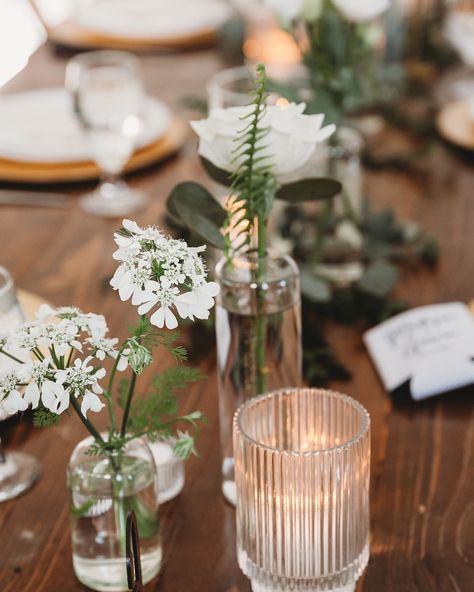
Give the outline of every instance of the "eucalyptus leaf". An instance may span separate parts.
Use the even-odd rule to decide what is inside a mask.
[[[167,206],[168,210],[173,217],[179,219],[192,232],[211,245],[219,249],[224,249],[225,242],[220,230],[226,219],[226,212],[213,197],[206,188],[195,182],[184,182],[177,185],[173,190],[167,200]]]
[[[200,156],[200,158],[202,165],[211,179],[218,183],[227,187],[231,186],[233,181],[231,172],[221,169],[216,166],[208,160]]]
[[[315,275],[307,268],[300,269],[301,289],[302,295],[312,302],[320,303],[323,302],[329,302],[331,295],[330,285],[327,281]]]
[[[399,273],[396,267],[384,261],[378,261],[371,265],[360,280],[358,284],[359,289],[365,292],[378,297],[382,297],[389,293],[396,285],[399,280]]]
[[[276,192],[275,198],[291,203],[296,203],[306,201],[312,201],[332,198],[342,192],[342,186],[340,182],[333,179],[320,177],[322,178],[314,178],[306,179],[284,185]]]

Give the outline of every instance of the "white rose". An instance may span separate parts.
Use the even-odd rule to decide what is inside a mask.
[[[301,17],[308,21],[312,21],[316,20],[320,17],[323,7],[323,0],[264,0],[264,4],[282,21],[285,23],[291,22]]]
[[[474,14],[463,11],[452,11],[445,21],[444,32],[446,37],[459,54],[464,63],[470,66],[474,66]]]
[[[333,2],[336,7],[347,20],[355,22],[363,22],[368,21],[380,15],[388,9],[390,5],[390,0],[333,0]]]
[[[260,123],[261,128],[268,128],[268,132],[256,144],[262,146],[260,156],[268,156],[267,164],[271,164],[277,181],[284,184],[291,175],[293,181],[296,174],[309,160],[314,153],[318,144],[330,137],[336,129],[334,125],[322,126],[325,114],[303,115],[306,105],[291,103],[287,106],[269,105]],[[223,109],[213,109],[207,119],[191,122],[192,127],[199,137],[199,154],[220,169],[233,173],[240,166],[241,160],[235,158],[236,138],[249,122],[243,118],[255,109],[252,106]]]
[[[283,22],[290,22],[296,19],[302,14],[304,5],[307,0],[264,0],[264,4]]]

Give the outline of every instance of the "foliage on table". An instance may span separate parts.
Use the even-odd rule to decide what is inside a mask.
[[[73,307],[50,308],[47,304],[40,307],[36,320],[26,323],[0,341],[0,353],[17,363],[17,367],[0,374],[0,412],[7,415],[33,408],[35,425],[46,426],[57,423],[64,413],[75,412],[94,439],[90,454],[106,454],[115,450],[122,450],[130,440],[144,435],[152,439],[168,439],[173,433],[176,437],[175,454],[187,458],[194,450],[194,436],[203,415],[198,411],[179,416],[175,391],[201,378],[198,371],[183,365],[188,353],[182,346],[176,345],[178,320],[208,319],[218,288],[214,282],[209,282],[201,254],[205,247],[189,247],[184,241],[166,237],[155,227],[140,228],[135,222],[124,220],[123,226],[114,236],[118,247],[113,256],[119,265],[110,283],[122,301],[129,300],[138,308],[139,316],[137,325],[129,328],[130,336],[122,342],[108,335],[108,329],[104,316],[85,312]],[[158,373],[153,380],[153,388],[144,399],[134,399],[137,380],[144,370],[153,363],[154,349],[171,353],[177,365]],[[89,417],[90,413],[99,413],[106,406],[110,420],[107,437],[103,437]],[[130,376],[116,385],[118,373],[128,372]],[[193,434],[178,428],[182,424],[193,427]],[[109,372],[104,365],[107,359],[113,365]],[[121,422],[117,417],[117,410],[121,415]]]
[[[297,0],[290,2],[283,0],[265,0],[266,4],[275,11],[283,26],[291,30],[303,51],[303,61],[308,74],[308,88],[311,92],[311,98],[306,98],[308,105],[308,112],[325,112],[329,121],[340,122],[345,114],[351,111],[373,105],[381,98],[387,78],[390,69],[380,63],[377,53],[383,44],[384,33],[377,19],[389,6],[389,0]],[[289,84],[273,82],[272,89],[288,97],[289,93],[298,98],[301,90],[298,84],[293,85],[290,79]]]

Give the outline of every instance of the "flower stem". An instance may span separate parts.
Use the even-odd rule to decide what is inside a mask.
[[[106,393],[107,405],[111,424],[110,427],[110,433],[114,433],[116,430],[116,421],[115,414],[113,409],[112,396],[112,390],[115,377],[117,371],[117,367],[121,357],[121,355],[127,344],[128,340],[122,345],[119,351],[113,365],[111,372],[107,389]]]
[[[121,436],[124,437],[126,433],[127,424],[132,400],[136,382],[137,374],[133,372],[129,387],[127,398],[127,401],[125,406],[124,413],[122,420],[121,429]]]
[[[8,357],[14,361],[21,364],[24,364],[24,361],[21,360],[15,356],[9,353],[2,349],[0,349],[0,353]]]
[[[82,413],[79,406],[78,402],[74,396],[70,396],[70,401],[79,418],[90,433],[100,444],[105,444],[105,442],[98,431],[88,419]]]

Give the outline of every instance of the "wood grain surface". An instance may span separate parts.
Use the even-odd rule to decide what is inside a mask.
[[[474,588],[474,414],[472,390],[415,404],[407,401],[392,401],[383,390],[362,343],[360,329],[328,325],[329,339],[354,375],[352,382],[332,384],[365,404],[372,417],[372,471],[371,494],[372,541],[370,563],[357,588],[358,592],[471,592]],[[118,222],[90,217],[80,211],[76,201],[79,189],[72,190],[70,207],[66,211],[0,206],[0,263],[11,270],[19,287],[37,293],[47,301],[63,305],[71,304],[106,315],[112,332],[122,337],[135,312],[103,283],[114,271],[112,233]],[[186,409],[200,408],[210,419],[198,442],[200,456],[188,462],[186,485],[181,497],[163,506],[164,564],[160,579],[146,587],[147,592],[249,592],[251,588],[236,563],[234,510],[225,503],[220,492],[220,470],[216,381],[213,351],[202,366],[209,379],[190,389],[182,401]],[[72,570],[65,470],[72,448],[85,434],[73,416],[52,429],[41,431],[22,424],[0,426],[7,448],[21,449],[36,455],[43,464],[43,478],[30,492],[18,499],[0,504],[0,591],[5,592],[78,592],[85,589],[76,581]],[[471,160],[438,143],[415,176],[387,171],[367,174],[368,192],[375,208],[391,204],[400,216],[418,221],[441,241],[442,259],[436,271],[404,270],[399,295],[415,305],[454,300],[470,301],[474,291],[474,166]],[[148,91],[176,106],[183,94],[204,94],[208,77],[223,66],[215,52],[205,52],[142,57]],[[191,178],[208,183],[198,161],[192,139],[178,157],[146,173],[132,176],[129,183],[148,192],[151,198],[148,208],[135,217],[139,223],[163,224],[164,199],[176,182]],[[66,60],[45,47],[31,61],[27,69],[5,88],[5,92],[62,83]],[[406,139],[388,131],[378,141],[384,150],[406,144]]]

